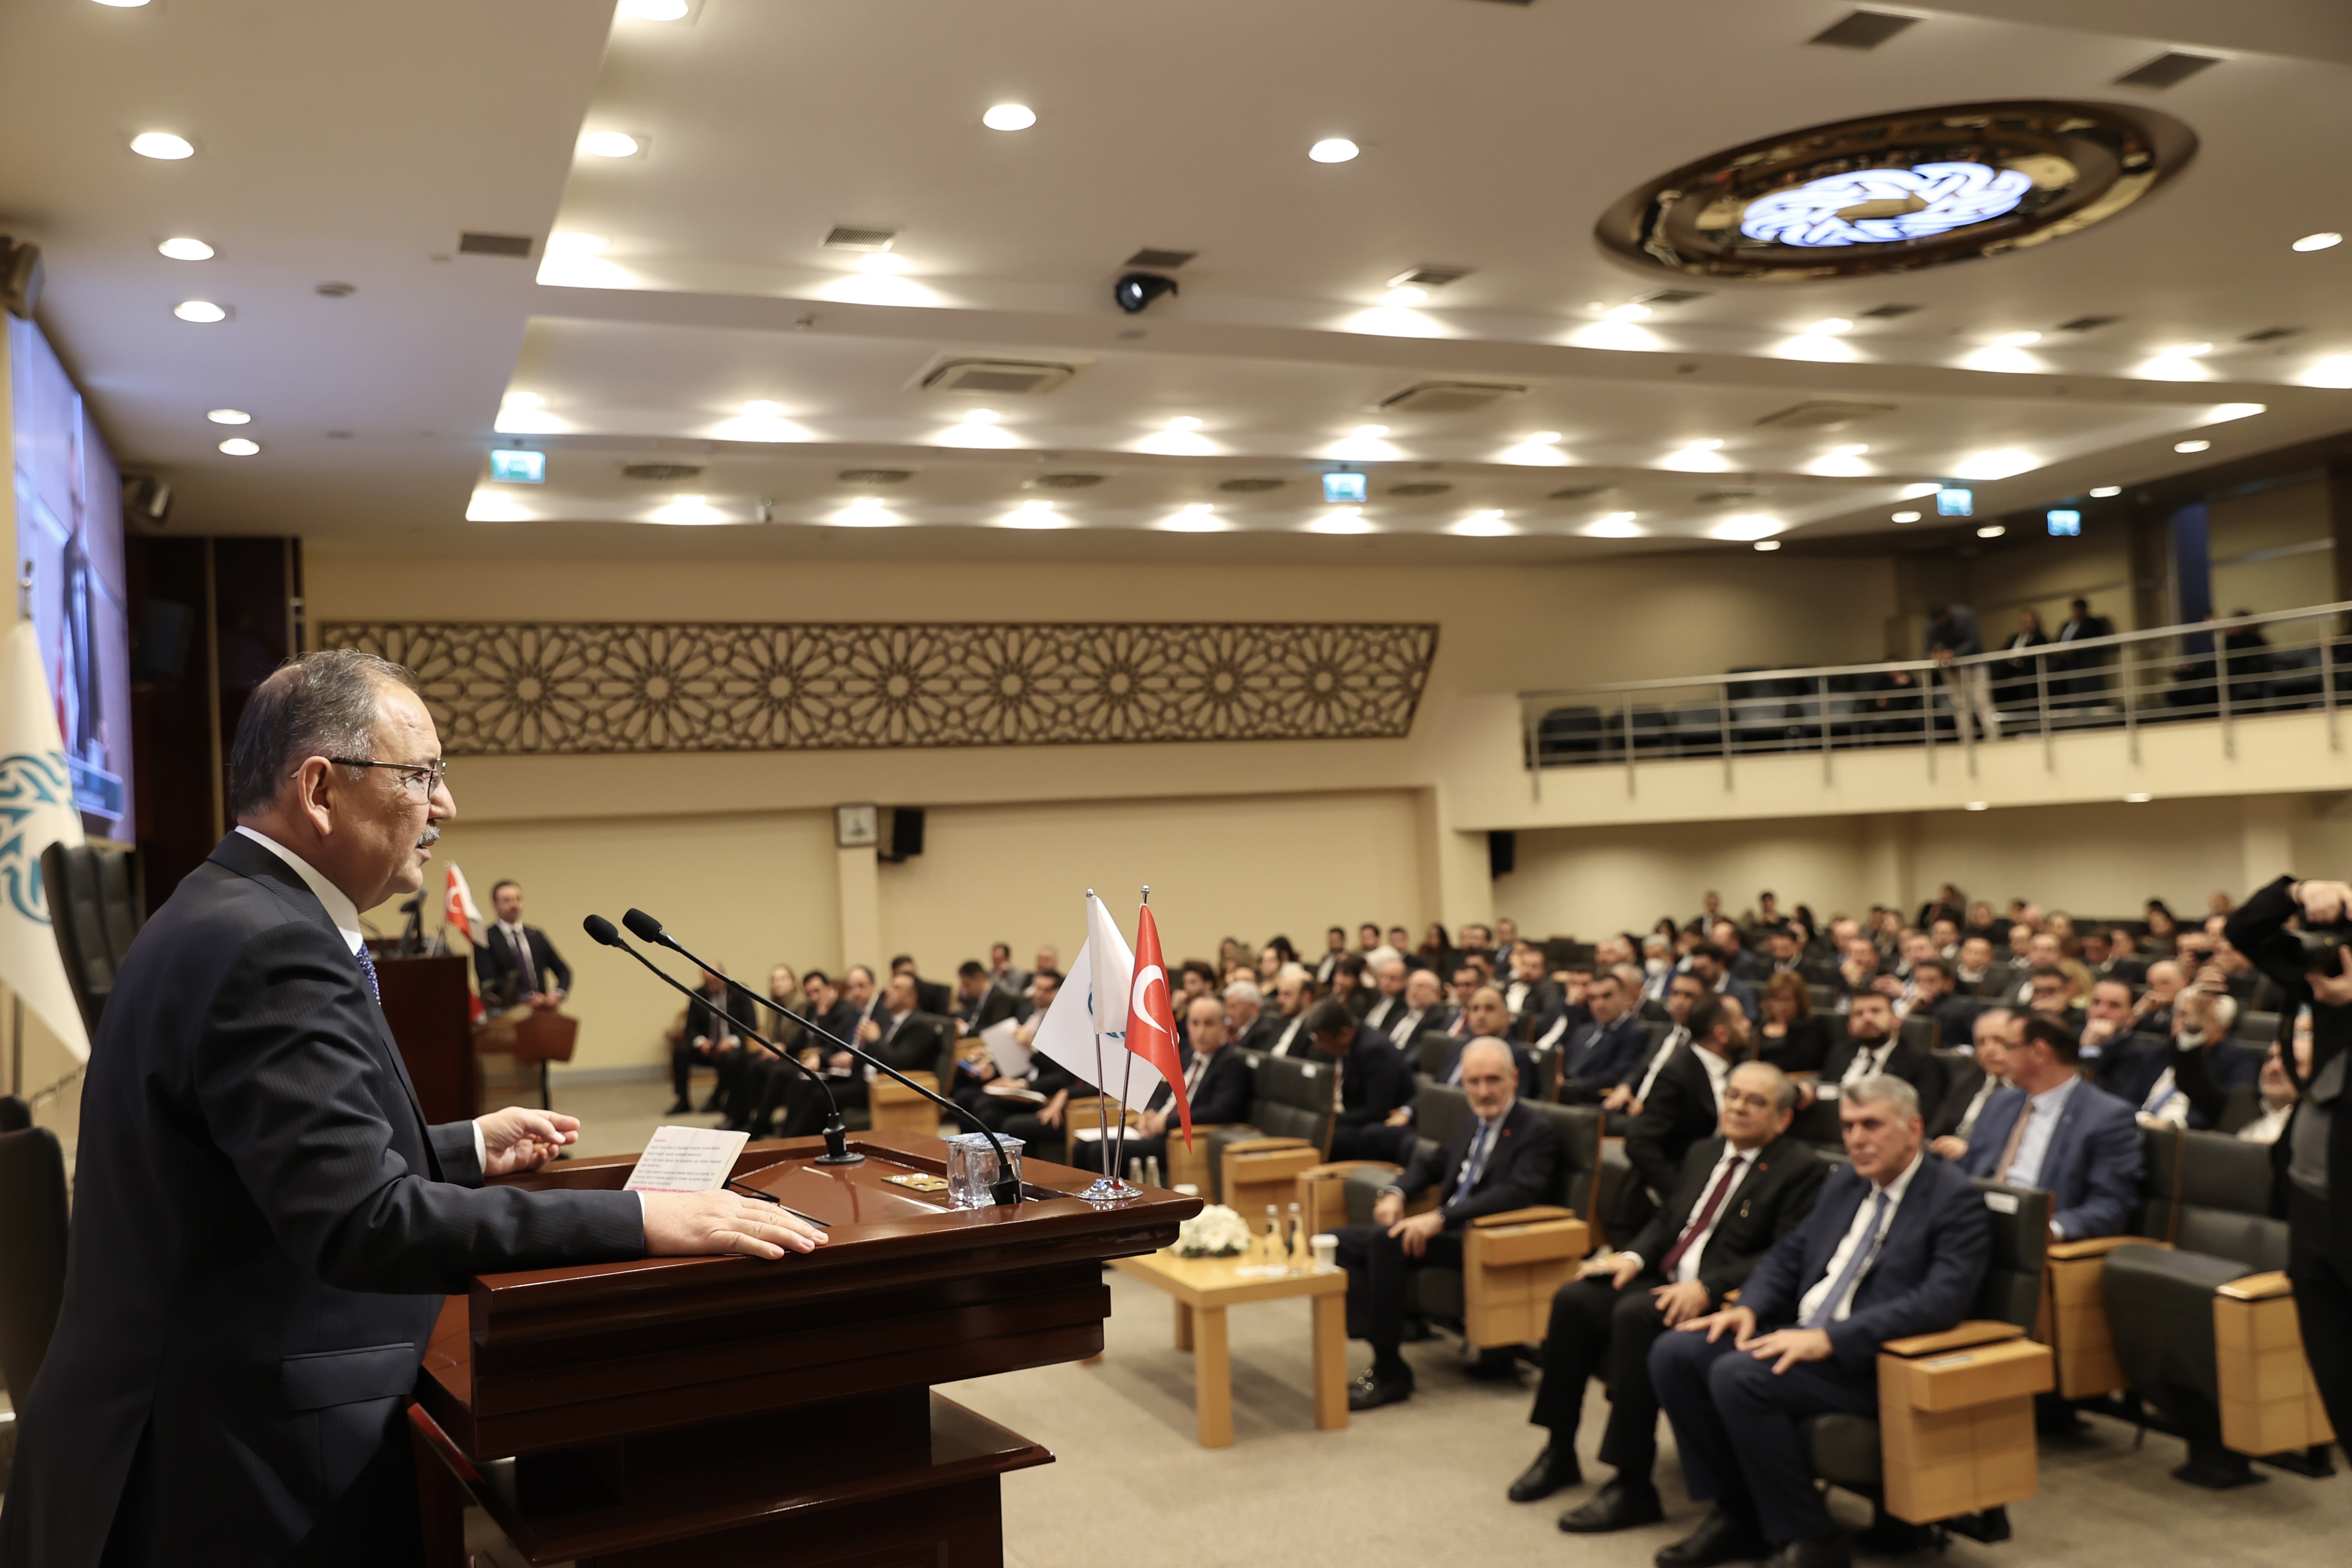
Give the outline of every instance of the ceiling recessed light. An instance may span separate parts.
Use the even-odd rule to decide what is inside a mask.
[[[988,425],[998,423],[1001,416],[995,411],[984,408],[977,408],[967,411],[962,416],[962,421],[967,424]]]
[[[539,409],[545,407],[546,400],[541,395],[528,391],[511,391],[503,395],[501,403],[502,407],[519,409]]]
[[[2152,795],[2146,792],[2135,792],[2125,795],[2122,798],[2126,804],[2147,804],[2152,800]]]
[[[1861,456],[1869,452],[1871,447],[1864,443],[1849,443],[1829,448],[1832,455],[1848,456]]]
[[[756,399],[745,402],[741,407],[742,414],[752,418],[772,419],[781,417],[785,412],[782,405],[772,400]]]
[[[2254,416],[2266,412],[2267,405],[2242,402],[2216,405],[2211,411],[2209,423],[2225,422]]]
[[[2091,488],[2088,492],[2089,496],[2095,499],[2110,499],[2121,494],[2121,486],[2108,485]]]
[[[1505,521],[1501,510],[1488,509],[1474,512],[1453,525],[1451,531],[1458,535],[1475,537],[1491,537],[1507,536],[1514,531]]]
[[[240,457],[256,455],[261,450],[258,443],[249,438],[237,437],[226,439],[218,443],[218,450],[226,455]]]
[[[1752,547],[1757,551],[1768,552],[1779,551],[1782,547],[1780,541],[1771,539],[1755,541]]]
[[[1980,526],[1976,531],[1977,537],[1990,539],[2002,537],[2006,531],[2005,525],[1995,523]]]
[[[1037,117],[1034,110],[1024,105],[1014,103],[1003,103],[992,106],[984,112],[982,121],[987,128],[1001,131],[1018,131],[1034,126]]]
[[[173,308],[173,315],[183,321],[202,323],[218,322],[226,319],[228,311],[223,307],[208,300],[193,300],[181,302]]]
[[[590,132],[581,139],[580,145],[582,151],[594,156],[610,159],[631,158],[638,153],[642,144],[640,139],[628,133],[617,132]]]
[[[1922,514],[1916,510],[1903,510],[1892,513],[1892,521],[1898,524],[1906,524],[1918,521]]]
[[[1406,285],[1391,288],[1383,297],[1383,303],[1392,306],[1416,306],[1425,303],[1428,298],[1426,290],[1418,287]]]
[[[1160,525],[1162,530],[1176,531],[1222,531],[1228,526],[1214,515],[1213,507],[1209,503],[1189,503],[1174,514],[1163,520]]]
[[[2177,453],[2186,455],[2203,452],[2210,448],[2211,443],[2204,439],[2192,439],[2176,442],[2172,449]]]
[[[1603,313],[1606,319],[1621,321],[1637,321],[1649,319],[1654,312],[1650,307],[1637,302],[1630,302],[1606,310]]]
[[[160,132],[147,132],[134,136],[130,144],[132,151],[141,156],[162,161],[184,160],[193,156],[194,147],[188,140],[173,133]]]
[[[1040,500],[1024,502],[1003,520],[1003,526],[1024,529],[1056,529],[1068,526],[1067,521],[1055,513],[1052,502]]]
[[[1197,417],[1187,416],[1179,416],[1167,421],[1165,426],[1168,430],[1179,432],[1189,432],[1197,431],[1202,428],[1203,421]]]
[[[2210,353],[2214,346],[2209,342],[2194,342],[2173,344],[2161,350],[2158,356],[2164,358],[2195,358]]]
[[[1310,159],[1322,163],[1338,163],[1350,161],[1358,156],[1360,150],[1354,142],[1342,138],[1329,138],[1316,142],[1307,152]]]
[[[2344,237],[2339,232],[2323,231],[2303,237],[2293,242],[2292,249],[2297,252],[2312,252],[2331,248],[2342,243]]]
[[[1308,531],[1329,534],[1358,534],[1371,531],[1373,525],[1364,519],[1360,509],[1353,507],[1339,507],[1319,514],[1307,523]]]
[[[1989,801],[1979,801],[1966,802],[1964,809],[1972,812],[1978,812],[1989,810]]]
[[[1636,526],[1636,513],[1628,510],[1610,513],[1588,525],[1582,531],[1589,536],[1607,538],[1629,538],[1641,536],[1642,530]]]
[[[240,426],[250,423],[252,416],[247,411],[227,408],[218,408],[208,411],[206,416],[209,421],[216,424],[231,426]]]
[[[2320,359],[2310,365],[2299,379],[2304,384],[2320,387],[2338,388],[2352,387],[2352,354],[2341,354]]]
[[[1350,433],[1351,437],[1356,439],[1371,440],[1384,437],[1389,432],[1389,427],[1381,425],[1368,424],[1354,428]]]
[[[1803,329],[1804,333],[1818,335],[1839,335],[1851,331],[1854,324],[1851,320],[1841,318],[1828,318],[1812,322]]]
[[[145,5],[150,0],[96,0],[96,3],[116,8],[138,8]]]
[[[2025,472],[2038,466],[2038,461],[2029,454],[2012,448],[1996,448],[1968,454],[1952,471],[1955,478],[1966,479],[1985,480],[2003,479]]]
[[[575,231],[551,233],[546,243],[546,250],[550,255],[571,256],[593,256],[602,254],[607,247],[607,241],[601,236]]]
[[[2032,331],[2020,331],[2003,334],[1992,340],[1996,347],[2021,348],[2038,343],[2042,339],[2042,333]]]
[[[904,273],[909,266],[905,258],[895,253],[877,251],[863,255],[857,264],[860,270],[871,273],[895,275]]]
[[[1529,444],[1541,445],[1556,445],[1563,439],[1562,433],[1555,431],[1539,431],[1528,436],[1527,440]]]
[[[1686,442],[1686,449],[1705,451],[1720,450],[1726,443],[1720,439],[1704,439]]]
[[[652,513],[652,521],[673,526],[705,526],[728,521],[725,514],[710,505],[703,495],[679,495]]]
[[[686,17],[690,10],[687,0],[623,0],[621,9],[624,14],[637,19],[657,22],[676,21]]]
[[[215,253],[213,247],[200,239],[187,237],[174,237],[164,240],[158,245],[158,251],[166,258],[178,260],[197,261],[212,258]]]

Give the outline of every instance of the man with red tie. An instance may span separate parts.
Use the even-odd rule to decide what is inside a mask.
[[[1689,1148],[1675,1192],[1622,1251],[1595,1256],[1555,1296],[1544,1352],[1544,1373],[1529,1421],[1549,1431],[1548,1446],[1508,1489],[1512,1501],[1534,1501],[1581,1480],[1574,1442],[1588,1377],[1601,1377],[1610,1392],[1611,1412],[1598,1456],[1617,1471],[1591,1499],[1559,1517],[1561,1531],[1593,1534],[1660,1521],[1664,1508],[1652,1479],[1659,1409],[1646,1366],[1652,1342],[1672,1326],[1716,1310],[1746,1279],[1756,1260],[1810,1212],[1828,1167],[1807,1145],[1784,1137],[1797,1101],[1794,1083],[1769,1063],[1747,1063],[1733,1069],[1723,1092],[1718,1134]]]

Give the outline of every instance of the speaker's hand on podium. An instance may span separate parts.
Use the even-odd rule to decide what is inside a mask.
[[[485,1176],[497,1176],[533,1171],[555,1157],[562,1147],[577,1142],[580,1121],[569,1115],[526,1108],[509,1107],[475,1119],[482,1135]]]
[[[645,1248],[648,1257],[744,1254],[772,1259],[782,1258],[786,1251],[811,1252],[828,1239],[825,1232],[780,1206],[724,1191],[699,1193],[643,1193]]]

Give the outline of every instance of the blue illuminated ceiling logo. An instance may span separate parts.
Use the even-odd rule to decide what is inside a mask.
[[[1824,177],[1756,199],[1742,213],[1739,231],[1749,238],[1804,248],[1882,244],[1925,239],[2013,212],[2032,188],[2032,177],[2017,170],[1998,170],[1979,163],[1959,162],[1859,171]]]

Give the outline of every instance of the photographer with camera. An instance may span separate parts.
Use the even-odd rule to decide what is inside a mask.
[[[2287,1005],[2281,1009],[2283,1058],[2302,1097],[2273,1149],[2290,1229],[2290,1270],[2306,1357],[2330,1421],[2339,1433],[2352,1430],[2352,1118],[2343,1101],[2347,1070],[2352,1070],[2352,883],[2279,878],[2226,917],[2226,940],[2285,992]],[[2305,1002],[2311,1006],[2313,1036],[2308,1068],[2303,1069],[2291,1047],[2294,1019]]]

